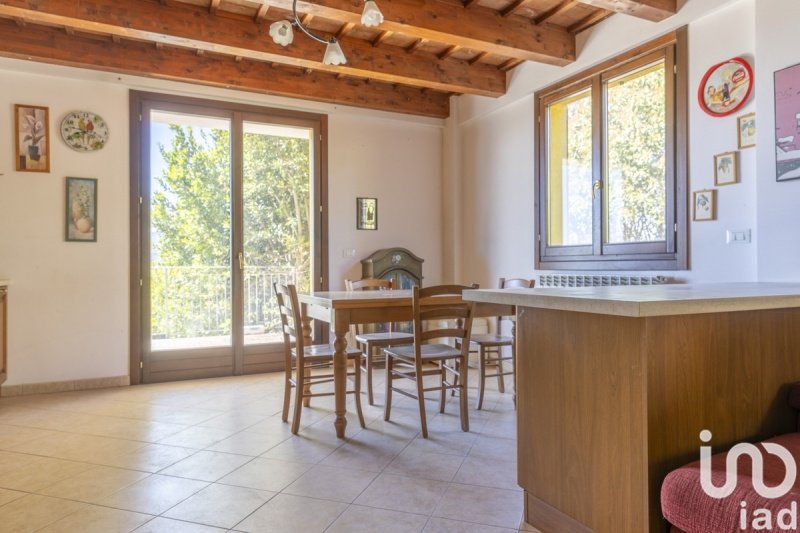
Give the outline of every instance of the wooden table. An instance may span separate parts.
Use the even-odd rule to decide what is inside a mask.
[[[413,319],[411,290],[394,290],[390,291],[317,292],[310,294],[297,294],[302,307],[305,340],[310,346],[311,340],[311,332],[310,319],[316,319],[329,323],[334,337],[332,343],[335,349],[333,366],[334,376],[335,408],[336,419],[334,423],[338,438],[345,437],[346,420],[346,398],[345,394],[347,362],[345,354],[347,343],[346,336],[352,324],[362,324],[409,321]],[[473,315],[477,317],[502,316],[514,315],[515,309],[513,305],[486,303],[476,304]]]

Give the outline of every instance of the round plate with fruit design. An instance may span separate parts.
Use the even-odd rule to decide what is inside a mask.
[[[77,111],[68,114],[63,120],[61,124],[61,134],[62,138],[69,147],[77,151],[84,152],[94,151],[102,149],[108,141],[109,137],[109,130],[106,121],[100,116],[94,113],[82,111]]]

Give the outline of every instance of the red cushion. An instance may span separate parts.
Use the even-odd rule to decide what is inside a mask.
[[[790,502],[800,500],[800,475],[789,493],[778,499],[765,499],[754,490],[752,484],[752,464],[748,456],[739,457],[737,486],[731,495],[722,499],[713,498],[703,491],[700,481],[700,461],[695,462],[673,471],[665,478],[661,492],[662,512],[667,520],[685,533],[732,533],[752,530],[740,528],[741,501],[747,502],[747,515],[751,523],[755,509],[770,509],[774,518],[778,511],[789,507]],[[768,453],[759,444],[764,460],[764,482],[768,487],[776,486],[784,480],[785,468],[780,458]],[[766,440],[785,446],[800,463],[800,433],[793,433]],[[725,467],[726,453],[712,455],[712,479],[716,487],[722,486],[726,480]]]

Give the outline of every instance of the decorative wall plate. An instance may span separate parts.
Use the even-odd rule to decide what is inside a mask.
[[[753,89],[753,72],[747,61],[739,56],[713,66],[707,71],[698,88],[698,99],[701,108],[708,114],[715,117],[721,117],[729,115],[741,108],[747,101]]]
[[[69,147],[77,151],[84,152],[94,151],[102,149],[109,139],[109,132],[108,125],[102,117],[94,113],[83,111],[77,111],[68,114],[62,121],[60,130],[62,138]]]

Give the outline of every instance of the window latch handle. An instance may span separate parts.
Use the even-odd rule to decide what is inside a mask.
[[[601,180],[597,180],[593,183],[592,198],[594,200],[596,199],[596,195],[598,190],[602,189],[603,185],[603,181]]]
[[[243,252],[239,252],[238,255],[238,259],[240,271],[244,269],[244,256]]]

